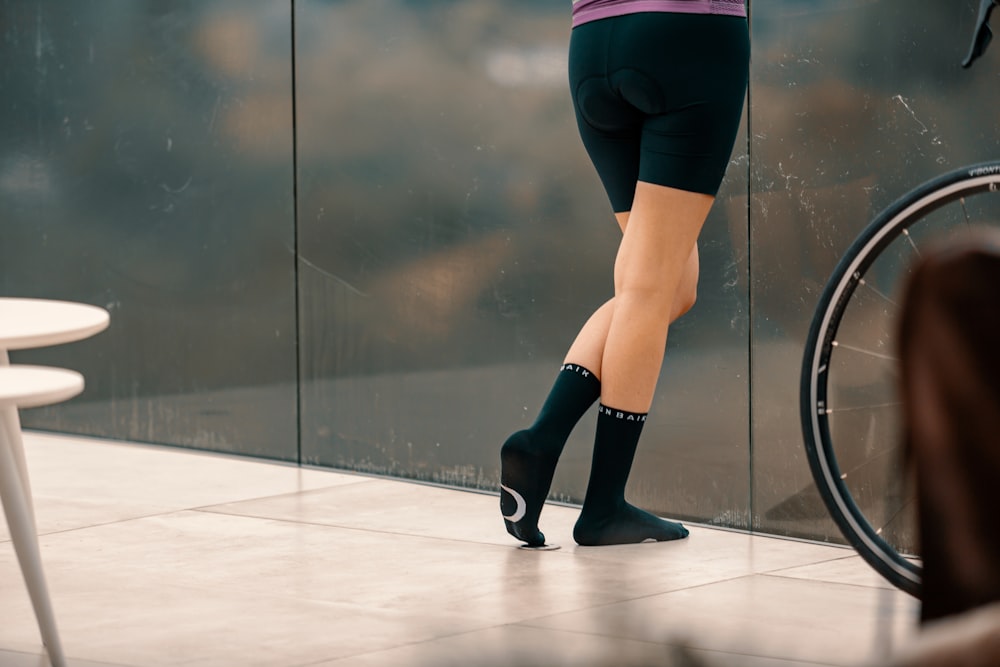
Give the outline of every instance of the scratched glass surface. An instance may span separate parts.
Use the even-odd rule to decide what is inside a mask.
[[[822,286],[842,253],[876,213],[913,187],[945,170],[999,156],[995,84],[1000,55],[994,51],[969,72],[958,67],[968,45],[978,3],[923,0],[901,3],[888,0],[754,0],[753,7],[750,234],[753,319],[753,478],[755,527],[768,532],[840,540],[815,491],[804,456],[798,416],[798,387],[802,346]],[[876,414],[870,409],[846,411],[834,428],[855,492],[872,516],[883,517],[889,533],[905,549],[913,548],[912,508],[900,511],[906,500],[898,460],[898,424],[892,406]],[[844,356],[832,379],[834,396],[845,406],[893,405],[893,362],[868,355],[873,361],[864,365]],[[845,317],[845,334],[866,349],[892,358],[892,328],[897,312],[871,293],[859,299]],[[886,294],[893,294],[912,257],[902,248],[884,258],[871,274]],[[941,236],[932,223],[925,231],[933,238]]]
[[[270,0],[212,0],[164,3],[83,1],[69,3],[10,0],[0,3],[0,287],[1,294],[79,300],[107,307],[111,314],[111,329],[84,343],[11,355],[15,361],[64,365],[84,372],[88,387],[82,397],[65,405],[24,413],[28,427],[290,459],[296,459],[293,179],[290,12]]]

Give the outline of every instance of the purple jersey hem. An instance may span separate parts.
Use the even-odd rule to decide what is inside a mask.
[[[633,13],[654,12],[724,15],[742,17],[746,17],[745,7],[743,3],[721,3],[708,0],[633,0],[609,6],[590,8],[584,8],[573,13],[572,22],[573,27],[589,22]]]

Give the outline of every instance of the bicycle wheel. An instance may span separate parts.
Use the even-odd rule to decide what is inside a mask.
[[[903,290],[912,262],[928,247],[979,226],[1000,226],[1000,161],[964,167],[938,177],[909,192],[876,217],[856,239],[836,267],[822,293],[807,337],[801,376],[800,413],[808,461],[820,495],[845,539],[874,569],[900,589],[919,597],[921,569],[916,553],[916,519],[913,490],[905,482],[901,456],[900,403],[897,394],[898,370],[893,341]]]

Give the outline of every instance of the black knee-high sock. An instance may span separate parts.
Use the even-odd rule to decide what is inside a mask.
[[[532,546],[542,546],[545,542],[544,535],[538,530],[537,521],[550,488],[557,461],[574,426],[600,395],[600,382],[592,372],[576,364],[564,364],[534,424],[528,429],[516,432],[508,438],[501,448],[501,489],[500,506],[507,530],[510,534]]]
[[[582,512],[574,528],[574,539],[582,546],[638,543],[649,540],[661,541],[683,539],[689,532],[680,524],[666,521],[625,502],[624,494],[640,435],[647,415],[622,411],[607,407],[601,404],[599,412],[591,472]]]

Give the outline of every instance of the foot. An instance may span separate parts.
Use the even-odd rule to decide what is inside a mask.
[[[519,431],[510,436],[501,449],[501,486],[500,507],[508,533],[532,547],[545,545],[545,535],[539,531],[537,523],[552,481],[556,462],[548,460],[533,451],[528,431]]]
[[[574,540],[582,546],[598,546],[620,544],[633,544],[648,541],[668,541],[686,538],[690,533],[684,526],[678,523],[667,521],[622,501],[620,506],[610,513],[599,516],[593,514],[582,513],[574,528]]]

